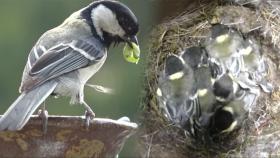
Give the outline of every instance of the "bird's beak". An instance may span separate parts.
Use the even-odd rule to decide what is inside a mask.
[[[137,38],[136,36],[131,36],[133,37],[129,37],[125,39],[126,43],[125,48],[124,46],[123,54],[126,61],[137,64],[140,58],[140,50]]]

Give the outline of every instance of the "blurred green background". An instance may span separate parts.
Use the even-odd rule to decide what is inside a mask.
[[[42,33],[58,25],[73,12],[89,4],[93,0],[30,0],[26,1],[10,0],[0,0],[0,65],[0,98],[1,104],[0,109],[0,113],[4,113],[5,111],[18,96],[18,88],[20,84],[22,72],[26,62],[28,54],[30,50]],[[141,86],[143,82],[144,72],[145,58],[147,50],[148,35],[155,23],[154,18],[155,12],[154,0],[120,0],[131,8],[138,18],[140,25],[139,40],[142,52],[142,59],[138,65],[131,64],[124,61],[122,54],[123,43],[116,48],[109,50],[109,56],[104,66],[88,83],[100,85],[114,89],[115,95],[108,95],[99,93],[89,88],[85,89],[86,100],[92,107],[98,117],[117,119],[123,116],[128,116],[132,121],[137,122],[137,112],[139,112],[139,105],[141,93]],[[57,99],[49,98],[46,103],[49,114],[54,115],[83,115],[84,111],[83,107],[78,105],[69,106],[69,98],[61,98]],[[130,140],[122,152],[120,157],[135,157],[135,152],[133,149],[133,139]]]

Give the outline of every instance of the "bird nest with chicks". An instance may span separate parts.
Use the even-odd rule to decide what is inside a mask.
[[[188,10],[179,16],[157,26],[152,33],[151,43],[148,58],[148,65],[146,75],[145,95],[143,99],[143,110],[142,129],[140,133],[141,141],[139,145],[142,157],[237,157],[267,157],[280,155],[280,85],[279,61],[280,57],[280,7],[272,1],[253,3],[242,3],[238,0],[229,3],[217,1],[207,2],[202,1],[196,9]]]

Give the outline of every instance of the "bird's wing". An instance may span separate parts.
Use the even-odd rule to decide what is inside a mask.
[[[22,86],[22,90],[29,90],[51,79],[55,78],[59,76],[73,71],[96,63],[100,61],[104,56],[106,52],[105,48],[98,45],[100,43],[95,43],[89,40],[75,40],[68,43],[60,44],[49,49],[31,66],[29,73],[29,77],[24,80]]]

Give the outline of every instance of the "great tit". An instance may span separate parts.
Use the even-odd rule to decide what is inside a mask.
[[[197,69],[202,66],[209,66],[211,69],[212,77],[215,78],[222,73],[222,70],[220,65],[217,65],[218,63],[210,59],[208,54],[205,48],[200,46],[194,46],[192,47],[187,48],[181,53],[181,57],[185,60],[184,61],[190,65],[192,69]]]
[[[233,29],[232,29],[225,25],[221,24],[214,24],[211,29],[211,35],[208,39],[206,46],[206,48],[211,57],[218,58],[226,58],[231,56],[238,52],[238,51],[243,44],[244,39],[242,37],[239,33]]]
[[[215,97],[213,91],[213,84],[214,78],[212,77],[211,68],[208,66],[203,66],[195,70],[194,71],[195,80],[196,84],[195,85],[197,89],[197,97],[199,98],[199,102],[200,106],[204,107],[204,106],[209,104],[209,105],[214,103],[215,101]]]
[[[217,133],[230,132],[236,128],[236,118],[239,124],[242,120],[245,115],[245,107],[251,106],[253,104],[253,100],[247,100],[249,99],[247,95],[251,94],[246,90],[241,88],[239,85],[230,74],[227,73],[216,79],[211,79],[212,83],[210,88],[206,89],[203,91],[199,90],[198,96],[200,111],[200,116],[197,124],[200,126],[200,132],[205,132],[203,133],[206,137],[207,132],[211,131],[210,133],[216,130],[220,132]],[[213,121],[215,122],[213,126]],[[229,112],[234,111],[231,113]]]
[[[244,120],[245,120],[247,111],[244,108],[245,104],[243,100],[234,100],[230,102],[227,105],[222,107],[217,110],[211,119],[211,125],[209,129],[209,131],[211,135],[216,134],[228,133],[233,131],[234,130],[240,128]]]
[[[196,119],[198,126],[200,126],[202,128],[206,128],[208,125],[211,117],[213,114],[215,108],[216,110],[216,98],[213,89],[213,80],[210,68],[207,66],[203,66],[194,71],[195,80],[196,82],[195,84],[197,88],[197,95],[198,105],[197,105],[199,108],[198,114]]]
[[[239,93],[242,93],[237,91],[241,91],[241,90],[237,82],[234,81],[231,76],[227,73],[226,73],[214,82],[213,86],[213,90],[216,97],[216,100],[222,103],[225,103],[230,101],[234,99],[235,99],[236,96],[240,97],[241,94]],[[238,96],[237,93],[240,94]]]
[[[218,63],[219,62],[223,69],[223,73],[227,72],[228,71],[233,74],[236,75],[240,72],[241,66],[241,62],[240,55],[239,51],[243,49],[244,48],[244,44],[245,42],[241,34],[237,31],[225,25],[221,24],[214,24],[211,29],[211,33],[210,37],[207,38],[205,46],[207,51],[208,52],[210,57],[215,59]]]
[[[250,37],[249,36],[246,40],[247,44],[246,48],[239,52],[242,54],[242,67],[241,71],[249,74],[249,79],[255,82],[256,82],[256,84],[260,86],[264,92],[268,93],[272,92],[273,88],[273,87],[265,78],[268,72],[268,65],[267,65],[263,56],[260,51],[259,45],[260,45],[257,41]]]
[[[226,105],[231,105],[230,102],[235,99],[239,99],[245,96],[245,92],[232,78],[228,73],[223,74],[217,78],[218,74],[220,75],[219,71],[220,66],[213,64],[208,55],[206,50],[201,47],[190,47],[185,50],[181,55],[185,62],[187,64],[191,65],[194,73],[195,84],[194,84],[196,91],[196,96],[192,105],[193,109],[192,114],[188,119],[189,119],[183,128],[187,130],[187,134],[188,133],[197,138],[202,134],[202,135],[206,136],[207,131],[211,130],[212,126],[213,119],[221,116],[226,115],[226,119],[234,119],[232,114],[230,114],[226,111],[220,110]],[[227,123],[234,123],[230,120],[223,120]],[[230,127],[226,123],[224,130]],[[213,74],[213,69],[217,69],[216,70],[216,75]],[[221,126],[219,122],[217,122],[219,126]],[[213,68],[213,65],[217,67]],[[215,121],[221,121],[219,119]],[[220,128],[220,127],[213,127],[216,128]]]
[[[189,119],[187,126],[185,128],[191,135],[196,136],[197,136],[200,131],[204,129],[203,128],[209,124],[209,120],[213,113],[212,112],[213,108],[216,108],[212,105],[214,105],[216,101],[214,93],[213,94],[212,84],[214,78],[213,77],[212,65],[210,65],[209,58],[208,54],[205,48],[198,46],[200,47],[191,47],[186,49],[181,55],[185,62],[187,64],[191,65],[194,75],[194,87],[195,92],[192,98],[191,103],[191,104],[193,108],[193,112],[190,118]]]
[[[189,65],[185,63],[183,59],[176,55],[171,55],[166,58],[165,67],[159,78],[158,85],[157,94],[160,106],[163,110],[168,119],[172,120],[173,122],[177,123],[181,122],[181,118],[188,118],[191,113],[193,109],[192,105],[188,101],[190,96],[193,92],[194,79],[193,78],[193,72]]]
[[[211,29],[211,35],[208,39],[206,43],[206,49],[212,61],[224,69],[221,74],[230,73],[233,77],[237,78],[238,83],[244,88],[248,88],[257,95],[259,93],[256,87],[260,87],[266,92],[270,92],[273,90],[273,86],[264,79],[267,74],[268,67],[263,58],[260,52],[259,44],[255,39],[250,36],[246,37],[238,31],[225,25],[221,24],[214,24]]]
[[[103,0],[94,2],[74,13],[60,25],[44,33],[39,39],[32,49],[28,57],[27,63],[23,72],[21,85],[19,90],[21,94],[0,119],[0,130],[18,130],[22,129],[39,105],[42,104],[49,95],[54,94],[60,96],[67,96],[71,97],[71,103],[76,103],[83,104],[87,112],[87,120],[92,119],[95,115],[88,104],[84,100],[84,86],[89,79],[102,67],[107,57],[107,51],[112,43],[124,42],[127,44],[124,49],[124,57],[128,62],[137,63],[140,57],[140,52],[136,35],[139,30],[137,18],[129,8],[120,2],[107,0]]]
[[[219,78],[215,80],[214,84],[212,85],[213,90],[209,89],[203,93],[200,92],[198,96],[200,111],[199,118],[195,125],[195,132],[200,134],[207,138],[208,135],[212,137],[214,133],[215,134],[227,133],[231,132],[235,129],[239,128],[246,115],[246,111],[248,112],[256,101],[257,95],[250,93],[248,89],[244,89],[227,74],[225,74]],[[232,108],[234,110],[229,110]]]
[[[242,54],[243,60],[242,71],[249,72],[253,72],[258,71],[260,64],[263,68],[264,60],[263,62],[262,57],[259,49],[259,45],[256,40],[252,39],[247,39],[246,42],[246,47],[240,51],[241,56]]]
[[[191,47],[184,49],[186,50],[181,53],[181,56],[187,64],[191,66],[192,69],[197,69],[197,68],[208,64],[208,54],[205,49],[206,48],[201,47],[193,46],[195,47]]]
[[[245,109],[250,110],[244,106],[249,107],[250,107],[255,103],[257,98],[260,94],[260,90],[258,86],[254,81],[250,80],[249,74],[244,72],[240,72],[238,76],[234,76],[228,72],[219,78],[215,80],[214,84],[213,85],[214,93],[216,97],[217,102],[222,105],[226,105],[233,101],[239,100],[243,100],[245,104],[243,104]]]
[[[206,62],[207,58],[204,60],[202,54],[207,55],[203,53],[200,54],[201,50],[194,48],[189,48],[179,54],[179,56],[173,55],[168,56],[165,62],[165,67],[159,78],[158,85],[157,94],[159,102],[159,106],[163,109],[165,115],[171,122],[180,127],[184,129],[188,129],[185,131],[193,135],[194,131],[194,120],[195,116],[199,112],[196,94],[196,90],[195,81],[193,74],[193,69],[197,68],[204,61]],[[194,60],[193,62],[191,55],[195,55]],[[195,52],[198,51],[198,54]]]

